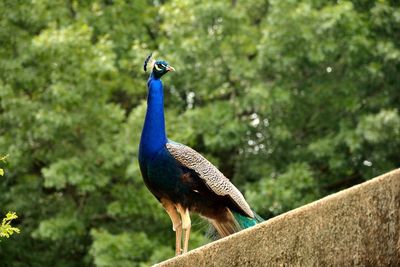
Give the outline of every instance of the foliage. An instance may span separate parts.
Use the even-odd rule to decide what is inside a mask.
[[[6,161],[7,157],[8,156],[0,156],[0,162],[4,162],[3,163]],[[0,176],[4,176],[4,169],[2,168],[0,168]]]
[[[263,179],[249,185],[247,192],[247,199],[253,204],[253,208],[260,210],[264,210],[264,213],[269,217],[280,214],[285,211],[292,209],[294,207],[298,207],[310,202],[314,199],[317,193],[316,184],[312,177],[312,173],[310,167],[303,163],[295,163],[289,165],[287,171],[279,176],[279,178],[271,179]]]
[[[18,217],[15,212],[7,212],[6,217],[2,219],[2,222],[0,226],[0,239],[1,237],[5,237],[9,238],[12,234],[16,233],[20,233],[20,229],[11,226],[11,221],[18,218]],[[0,162],[1,162],[5,163],[8,156],[1,156],[0,158]],[[0,168],[0,176],[3,176],[4,174],[4,169],[2,168]]]
[[[5,237],[9,238],[13,233],[20,233],[20,230],[17,228],[10,225],[12,220],[17,219],[18,217],[15,212],[8,212],[6,215],[6,217],[2,219],[2,222],[0,226],[0,239],[1,237]]]
[[[4,168],[8,175],[0,178],[0,207],[22,214],[18,226],[24,230],[10,242],[1,242],[0,266],[115,266],[146,266],[173,256],[174,236],[169,218],[142,182],[137,161],[137,149],[146,107],[146,75],[142,70],[143,59],[151,51],[156,51],[156,57],[166,59],[177,70],[164,78],[167,128],[169,138],[192,146],[216,164],[244,193],[250,204],[266,219],[331,193],[361,182],[399,166],[400,132],[399,124],[400,8],[396,1],[345,1],[315,0],[287,1],[268,0],[230,1],[150,1],[140,0],[38,1],[8,0],[0,2],[0,152],[12,155]],[[192,249],[208,241],[202,236],[208,226],[199,219],[194,219]]]

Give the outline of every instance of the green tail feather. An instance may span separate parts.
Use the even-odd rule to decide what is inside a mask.
[[[236,212],[232,212],[233,215],[235,219],[239,225],[241,229],[246,229],[255,225],[259,223],[264,221],[264,219],[257,214],[253,211],[253,212],[255,216],[254,218],[247,217],[241,214]]]
[[[228,212],[231,216],[231,220],[225,221],[212,221],[208,230],[206,236],[212,240],[216,240],[220,238],[234,233],[244,229],[249,228],[255,225],[264,221],[265,220],[253,211],[254,214],[254,218],[250,218],[243,215],[233,211]],[[218,233],[217,227],[220,231]]]

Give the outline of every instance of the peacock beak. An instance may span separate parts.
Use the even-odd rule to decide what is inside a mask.
[[[171,66],[167,66],[166,69],[168,71],[175,71],[175,69]]]

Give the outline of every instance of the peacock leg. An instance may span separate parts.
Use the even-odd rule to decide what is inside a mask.
[[[175,245],[176,255],[180,255],[182,252],[181,248],[182,236],[182,223],[181,218],[176,209],[174,204],[170,201],[163,199],[161,202],[163,206],[170,218],[172,222],[173,226],[173,231],[175,231],[176,235],[176,241]]]
[[[191,225],[191,221],[189,211],[187,208],[185,209],[180,205],[178,205],[177,208],[178,211],[181,216],[182,223],[182,227],[185,232],[184,239],[184,244],[183,253],[186,253],[188,250],[188,246],[190,235]]]
[[[188,251],[188,247],[190,235],[191,227],[191,221],[188,209],[186,209],[185,214],[185,222],[183,224],[182,228],[185,229],[184,244],[183,253],[186,253]]]

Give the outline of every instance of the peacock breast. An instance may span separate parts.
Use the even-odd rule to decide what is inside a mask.
[[[141,167],[143,176],[145,183],[151,192],[159,198],[165,197],[169,199],[173,199],[177,197],[181,192],[182,188],[181,180],[180,178],[183,173],[181,168],[174,158],[173,158],[166,149],[161,149],[158,153],[151,158],[144,159],[142,162],[143,167]]]

